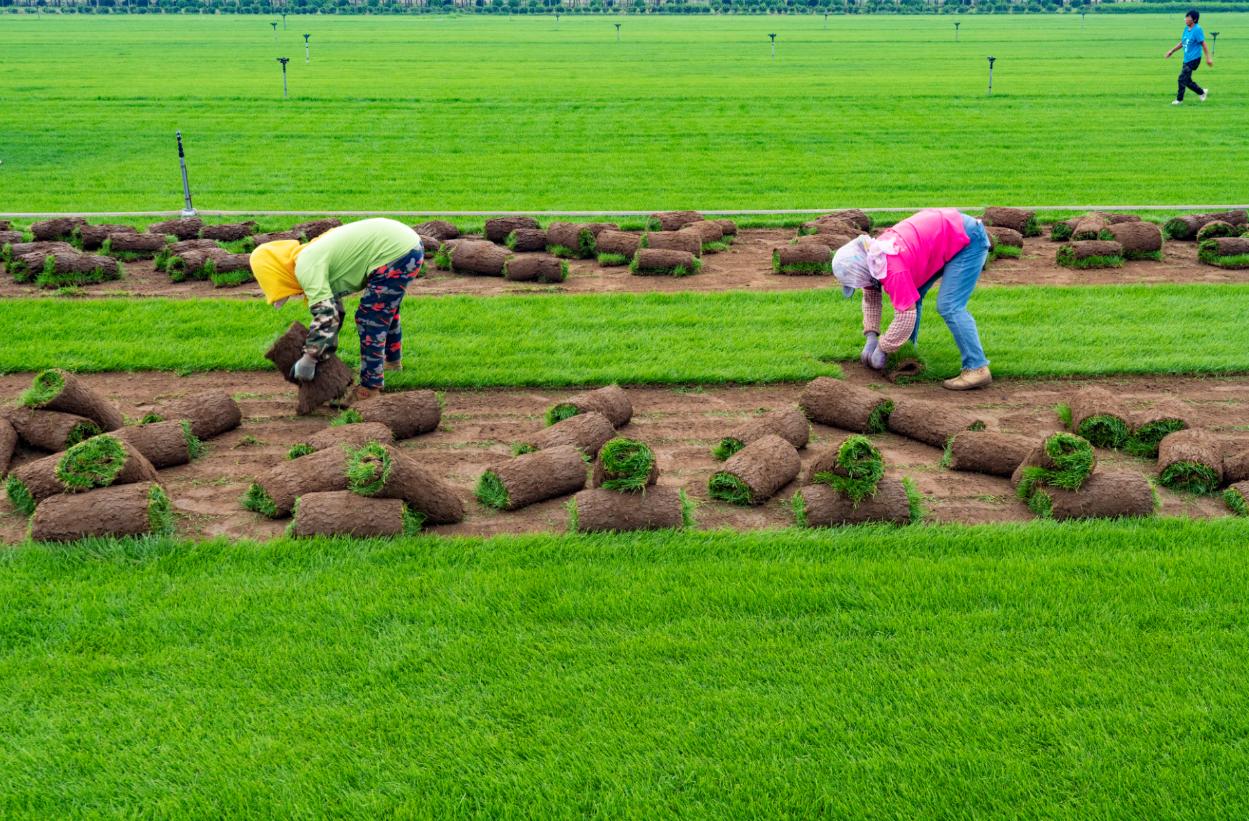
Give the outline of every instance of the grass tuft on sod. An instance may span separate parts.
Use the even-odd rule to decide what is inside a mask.
[[[475,496],[485,506],[501,511],[507,507],[509,500],[508,492],[496,473],[491,470],[486,470],[481,475],[475,488]]]

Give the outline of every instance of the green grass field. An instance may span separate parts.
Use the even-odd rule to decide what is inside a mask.
[[[1241,202],[1246,196],[1241,146],[1249,96],[1240,63],[1249,15],[1209,14],[1204,28],[1223,33],[1214,68],[1202,67],[1196,78],[1214,89],[1209,103],[1171,108],[1179,62],[1161,57],[1179,39],[1182,15],[1064,16],[966,17],[956,44],[951,17],[832,17],[778,17],[622,18],[622,42],[616,44],[612,18],[543,17],[293,18],[276,45],[267,17],[162,16],[93,18],[6,16],[0,27],[6,74],[0,97],[9,127],[0,130],[0,211],[170,209],[182,205],[172,132],[181,128],[187,139],[198,206],[212,209],[550,210],[816,208],[839,206]],[[278,55],[290,56],[291,100],[282,101]],[[985,97],[989,54],[997,57],[994,98]],[[305,66],[300,34],[312,32],[313,62]],[[770,59],[766,33],[778,32],[778,57]]]
[[[1249,808],[1249,627],[1244,522],[1222,522],[963,528],[858,529],[840,533],[639,535],[629,537],[177,544],[161,542],[0,551],[0,816],[369,817],[1241,817]]]

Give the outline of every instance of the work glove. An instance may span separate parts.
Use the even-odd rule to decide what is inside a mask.
[[[314,379],[316,374],[317,358],[309,354],[304,354],[293,366],[290,374],[293,379],[306,382]]]
[[[865,332],[866,342],[860,357],[861,363],[866,366],[869,364],[869,359],[873,352],[877,350],[878,346],[878,332]]]
[[[887,363],[887,354],[877,345],[868,357],[868,367],[878,371],[883,371]]]

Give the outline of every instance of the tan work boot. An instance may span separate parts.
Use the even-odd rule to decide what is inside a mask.
[[[383,366],[385,371],[402,371],[403,369],[402,361],[386,361]]]
[[[963,370],[959,376],[943,381],[943,387],[950,390],[959,391],[973,390],[985,387],[992,383],[992,378],[988,365],[972,370]]]
[[[349,390],[341,396],[329,403],[331,407],[338,409],[345,409],[364,401],[380,396],[382,391],[379,389],[373,389],[357,385]]]

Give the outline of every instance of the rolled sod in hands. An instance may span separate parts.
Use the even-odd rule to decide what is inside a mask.
[[[758,505],[764,503],[790,482],[797,477],[801,469],[800,459],[794,446],[777,435],[767,435],[751,443],[728,459],[721,470],[712,475],[709,482],[709,491],[711,498],[741,505]]]
[[[446,252],[450,263],[450,268],[453,272],[487,276],[502,276],[509,253],[506,248],[489,242],[478,240],[457,240],[454,244],[446,243],[441,250]]]
[[[60,452],[103,432],[98,423],[83,416],[55,411],[20,407],[9,410],[8,419],[22,440],[32,447],[53,452]]]
[[[685,251],[641,248],[637,251],[630,266],[630,270],[633,274],[641,276],[668,276],[681,277],[696,274],[701,268],[701,259]]]
[[[127,233],[133,234],[138,232],[133,226],[117,224],[87,224],[75,228],[73,234],[78,246],[85,251],[91,251],[100,249],[111,235]]]
[[[889,417],[895,407],[892,400],[871,390],[853,385],[841,380],[828,377],[817,377],[804,388],[799,400],[799,406],[812,421],[849,431],[861,433],[881,433],[886,431]]]
[[[518,252],[538,252],[545,251],[547,246],[547,232],[539,228],[520,228],[512,231],[507,237],[505,243],[509,249]]]
[[[540,228],[538,221],[532,217],[520,216],[510,216],[486,220],[484,227],[485,239],[492,243],[503,244],[511,232],[518,229],[536,229]],[[448,239],[454,237],[439,237],[439,239]]]
[[[887,424],[890,431],[944,450],[950,438],[963,431],[985,429],[985,422],[974,415],[942,403],[907,398],[896,400]]]
[[[982,220],[986,226],[997,226],[1009,228],[1019,232],[1023,237],[1040,236],[1040,231],[1034,211],[1022,209],[1005,207],[987,207],[984,212]]]
[[[396,441],[435,431],[441,422],[442,406],[437,394],[431,389],[388,393],[357,404],[342,415],[335,423],[370,422],[383,424],[391,430]]]
[[[569,505],[570,516],[569,532],[618,532],[642,530],[679,529],[692,526],[692,507],[680,489],[652,486],[642,493],[620,493],[601,488],[582,490],[575,495]]]
[[[950,441],[948,448],[948,465],[952,470],[1010,477],[1037,447],[1038,443],[1036,437],[985,431],[963,431],[956,434]]]
[[[345,447],[330,447],[295,460],[282,462],[258,477],[250,486],[242,501],[244,508],[274,519],[289,516],[298,497],[306,493],[348,490],[347,470],[349,449]]]
[[[50,369],[41,372],[36,376],[31,386],[21,397],[20,402],[24,407],[58,411],[78,415],[93,420],[104,431],[116,430],[124,425],[124,417],[114,404],[97,391],[89,387],[70,372],[59,369]]]
[[[45,220],[36,222],[31,225],[31,233],[34,240],[46,242],[51,241],[67,241],[72,238],[74,230],[88,224],[85,219],[77,217],[65,217]]]
[[[185,218],[173,219],[150,224],[146,230],[148,234],[159,235],[171,235],[180,240],[186,240],[199,237],[204,227],[203,220],[195,216]]]
[[[649,226],[665,232],[672,231],[677,231],[689,224],[704,220],[703,216],[699,211],[686,210],[682,211],[667,211],[651,213],[650,217]]]
[[[136,258],[152,258],[167,246],[166,236],[154,234],[143,234],[132,232],[109,234],[105,243],[102,247],[106,253],[112,256],[125,255]]]
[[[6,418],[0,417],[0,477],[6,476],[18,443],[18,435],[16,430]]]
[[[611,439],[600,449],[592,470],[591,487],[624,493],[640,491],[656,484],[659,474],[658,464],[653,450],[643,442],[621,437]]]
[[[238,223],[228,223],[212,225],[205,225],[200,232],[200,237],[205,240],[210,240],[222,242],[234,242],[242,240],[256,233],[259,226],[251,220]]]
[[[1148,410],[1132,413],[1130,421],[1132,431],[1123,449],[1132,455],[1144,458],[1156,458],[1159,444],[1167,435],[1190,427],[1189,419],[1190,415],[1188,408],[1183,402],[1175,399],[1164,399]]]
[[[807,470],[806,484],[824,484],[849,498],[855,505],[876,493],[878,485],[884,475],[884,461],[878,449],[862,434],[853,434],[818,455]]]
[[[1203,263],[1227,269],[1244,269],[1249,268],[1249,237],[1223,237],[1202,241],[1199,246],[1198,259]]]
[[[350,452],[348,459],[348,489],[363,496],[399,499],[434,524],[452,524],[463,520],[465,510],[463,502],[453,488],[420,465],[414,458],[389,445],[378,443],[369,443]]]
[[[827,485],[820,484],[804,486],[793,496],[792,505],[797,525],[805,527],[823,527],[877,523],[907,524],[920,520],[921,510],[918,493],[910,489],[903,481],[893,477],[884,477],[879,482],[873,495],[856,503],[848,496]]]
[[[604,415],[615,428],[624,427],[632,417],[633,409],[627,394],[620,386],[613,384],[594,390],[578,394],[554,405],[546,411],[546,421],[549,426],[578,414],[595,411]]]
[[[314,379],[308,382],[297,381],[291,375],[292,368],[303,355],[303,349],[309,330],[300,322],[296,321],[273,344],[265,354],[266,358],[273,362],[284,379],[298,385],[298,397],[297,414],[308,415],[321,405],[343,395],[353,384],[353,372],[332,352],[318,362]]]
[[[420,532],[424,517],[409,510],[402,500],[385,498],[364,498],[349,491],[330,491],[304,494],[297,500],[287,534],[293,537],[336,536],[349,536],[361,538],[412,535]]]
[[[149,481],[136,483],[102,488],[79,494],[66,494],[51,496],[39,504],[31,521],[31,538],[36,541],[65,542],[95,536],[170,535],[175,529],[169,498],[159,484]]]
[[[1160,483],[1166,487],[1198,494],[1212,493],[1220,487],[1223,481],[1223,446],[1210,431],[1202,429],[1187,429],[1167,435],[1159,444],[1157,465]]]
[[[84,254],[74,251],[57,251],[48,253],[38,252],[23,255],[15,260],[18,267],[32,275],[36,284],[43,288],[55,288],[79,285],[95,284],[120,279],[123,271],[117,260],[107,256]]]
[[[1075,269],[1110,268],[1122,267],[1124,247],[1115,241],[1093,240],[1071,242],[1058,248],[1056,259],[1058,265]]]
[[[154,422],[170,420],[184,420],[189,421],[193,435],[201,439],[208,439],[238,427],[241,422],[241,410],[233,398],[223,391],[210,390],[167,401],[157,406],[156,410],[144,417],[144,422]]]
[[[682,231],[665,231],[644,233],[639,242],[639,250],[648,249],[661,249],[687,252],[696,257],[700,257],[702,253],[702,243],[699,234]]]
[[[517,445],[514,449],[519,453],[536,451],[554,447],[572,445],[590,458],[594,458],[604,444],[615,437],[617,431],[606,416],[599,412],[591,410],[564,419],[548,427]]]
[[[713,450],[712,455],[719,460],[727,459],[751,442],[770,434],[781,436],[797,449],[805,448],[809,440],[809,422],[801,409],[795,406],[775,410],[750,420],[722,439]]]
[[[632,259],[640,246],[641,234],[610,229],[599,233],[596,238],[596,247],[598,262],[604,265],[627,265]]]
[[[1092,474],[1079,490],[1068,490],[1052,486],[1038,486],[1028,500],[1028,506],[1037,517],[1058,520],[1100,518],[1147,517],[1154,515],[1157,501],[1149,481],[1139,473],[1128,471],[1098,471]]]
[[[6,490],[15,508],[24,513],[32,512],[36,503],[56,494],[75,493],[116,484],[128,484],[156,479],[155,469],[137,450],[109,434],[103,434],[73,446],[67,451],[28,463],[12,471],[6,483]]]
[[[573,493],[586,487],[587,467],[580,451],[571,446],[559,446],[518,456],[507,462],[485,471],[480,478],[476,490],[477,499],[485,506],[503,510],[516,510],[541,501]]]
[[[834,253],[832,248],[820,243],[806,242],[797,244],[777,247],[772,250],[772,268],[774,273],[784,275],[832,275],[831,263]]]
[[[1069,404],[1072,430],[1095,446],[1110,449],[1122,449],[1127,442],[1130,432],[1129,420],[1131,415],[1122,401],[1108,390],[1099,386],[1089,386],[1076,391]]]
[[[505,262],[503,274],[508,281],[551,283],[561,283],[567,279],[569,272],[569,264],[562,259],[544,254],[525,254],[511,257]]]
[[[343,446],[356,449],[372,441],[387,444],[394,442],[394,435],[390,428],[383,424],[375,422],[359,422],[361,423],[332,426],[309,437],[303,442],[295,444],[288,453],[288,458],[293,459],[335,446]]]
[[[193,432],[190,421],[184,420],[172,420],[121,428],[113,434],[120,440],[128,444],[144,456],[155,468],[160,469],[187,464],[203,453],[203,445]]]
[[[1163,237],[1161,229],[1151,222],[1129,222],[1113,223],[1108,226],[1107,230],[1114,240],[1122,245],[1124,258],[1131,260],[1162,260]]]
[[[460,235],[458,228],[451,222],[443,220],[433,220],[412,226],[417,233],[424,236],[429,236],[441,241],[458,238]]]

